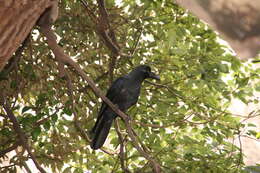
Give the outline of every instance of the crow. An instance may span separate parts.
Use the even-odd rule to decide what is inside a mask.
[[[139,65],[129,73],[115,80],[107,92],[106,97],[120,109],[121,111],[126,112],[128,108],[132,106],[137,103],[140,93],[141,85],[145,78],[150,78],[160,80],[160,77],[156,75],[152,72],[150,67],[146,65]],[[93,138],[91,142],[91,148],[95,150],[101,148],[104,143],[108,135],[110,129],[112,125],[113,121],[118,115],[104,102],[103,102],[101,107],[95,124],[91,131]]]

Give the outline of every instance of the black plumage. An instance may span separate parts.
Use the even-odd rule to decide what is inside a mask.
[[[145,78],[151,78],[159,80],[160,78],[152,72],[150,67],[146,65],[140,65],[133,70],[125,76],[120,77],[113,82],[111,86],[107,92],[106,97],[113,103],[118,106],[119,109],[124,112],[138,101],[138,98],[140,94],[141,85]],[[101,148],[104,143],[107,137],[112,124],[117,115],[107,104],[103,102],[98,115],[95,125],[91,131],[93,135],[93,138],[91,144],[91,148],[95,150]]]

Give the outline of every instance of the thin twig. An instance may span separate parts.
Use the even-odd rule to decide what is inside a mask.
[[[17,165],[13,164],[11,165],[9,165],[0,167],[0,171],[2,169],[13,167]]]
[[[32,172],[26,162],[24,161],[20,167],[24,167],[24,168],[27,172],[28,173],[32,173]]]
[[[56,111],[50,115],[49,115],[46,117],[40,120],[39,120],[36,122],[32,124],[33,128],[36,128],[48,121],[49,119],[50,118],[56,114],[58,114],[56,113],[60,110],[58,109],[56,109]]]
[[[237,168],[239,168],[242,162],[242,156],[243,152],[242,149],[242,145],[240,133],[240,129],[238,129],[238,135],[239,145],[239,149],[240,153],[239,154],[239,158],[237,166]]]
[[[247,135],[241,135],[241,137],[244,137],[249,139],[254,140],[258,142],[260,142],[260,139],[258,139],[251,137]]]
[[[189,115],[185,118],[177,122],[172,123],[164,125],[151,124],[145,123],[138,121],[134,120],[133,122],[136,124],[140,124],[141,126],[155,128],[165,128],[173,126],[177,124],[184,123],[188,119],[194,114],[191,114]],[[188,123],[194,123],[192,122],[188,121],[190,122]]]
[[[164,84],[160,84],[156,83],[146,80],[144,81],[157,87],[163,88],[166,88],[169,92],[178,97],[182,99],[182,100],[186,100],[184,97],[178,94],[175,93],[177,92],[175,92],[168,86]]]
[[[108,20],[108,15],[107,11],[105,7],[105,3],[104,0],[98,0],[98,9],[99,7],[100,18],[99,23],[97,27],[97,31],[102,37],[103,40],[105,44],[112,52],[116,56],[120,54],[120,49],[117,43],[115,34],[113,30],[110,25],[109,18]]]
[[[97,23],[96,24],[97,19],[94,14],[89,7],[87,2],[84,0],[80,0],[83,5],[86,9],[89,16],[93,23],[94,22],[96,25]]]
[[[143,30],[143,29],[141,26],[140,32],[136,40],[134,45],[133,46],[131,54],[131,57],[133,57],[136,51],[139,44],[140,40]]]
[[[10,147],[5,149],[1,151],[0,152],[0,159],[2,157],[7,153],[14,150],[18,147],[20,143],[18,142],[15,143],[11,146]]]

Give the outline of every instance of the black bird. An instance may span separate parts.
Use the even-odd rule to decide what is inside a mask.
[[[156,75],[152,72],[150,67],[146,65],[140,65],[133,70],[125,76],[120,77],[113,82],[111,86],[107,92],[106,97],[113,103],[118,106],[119,109],[124,112],[133,105],[137,103],[140,93],[141,85],[145,78],[150,78],[160,80],[160,77]],[[98,115],[95,125],[91,131],[93,138],[91,144],[91,148],[95,150],[101,148],[104,143],[107,137],[113,121],[117,116],[117,115],[107,104],[103,102]]]

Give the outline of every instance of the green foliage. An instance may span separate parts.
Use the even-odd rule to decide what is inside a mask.
[[[115,32],[118,43],[125,54],[134,55],[130,58],[118,57],[114,73],[115,77],[125,74],[133,67],[142,63],[149,64],[161,77],[160,85],[153,85],[145,82],[138,104],[127,112],[135,121],[133,127],[137,134],[139,139],[147,148],[149,154],[162,166],[163,172],[220,172],[240,172],[243,166],[243,162],[239,147],[233,145],[231,140],[237,137],[246,125],[239,122],[239,118],[233,116],[227,110],[233,98],[237,98],[246,103],[258,103],[257,99],[253,97],[254,90],[260,91],[260,85],[254,81],[259,78],[260,70],[251,68],[251,64],[243,63],[231,54],[227,52],[227,48],[218,42],[216,33],[195,17],[188,14],[170,0],[154,1],[140,1],[126,0],[121,2],[118,7],[114,1],[108,0],[107,5],[110,23]],[[101,151],[92,151],[89,146],[89,142],[83,139],[75,125],[76,120],[87,134],[93,125],[100,105],[100,100],[93,93],[86,83],[71,68],[67,69],[73,88],[68,88],[66,79],[60,79],[57,65],[49,49],[35,29],[32,33],[33,39],[29,46],[25,48],[17,70],[10,73],[8,78],[1,76],[1,89],[12,104],[13,110],[23,129],[32,141],[32,145],[39,160],[44,166],[51,168],[53,172],[72,172],[79,173],[88,170],[92,172],[123,172],[120,163],[118,154],[107,154]],[[67,54],[74,58],[104,92],[111,83],[109,73],[112,58],[111,51],[104,45],[96,31],[96,24],[87,13],[85,7],[78,1],[62,0],[60,4],[60,11],[59,18],[54,27],[60,38],[59,44],[63,47]],[[126,162],[129,169],[134,172],[151,172],[151,168],[147,162],[127,139],[126,150]],[[1,128],[0,132],[1,150],[10,146],[12,142],[16,141],[16,136],[9,120],[0,120]],[[119,151],[119,142],[116,131],[112,129],[107,143],[111,143],[104,148],[112,153]],[[87,2],[96,16],[98,12],[96,2]],[[252,129],[247,134],[258,139],[260,134]],[[123,136],[126,136],[124,123],[120,122]],[[257,110],[253,115],[258,115]],[[252,128],[253,124],[247,124]],[[3,108],[0,113],[4,114]]]

